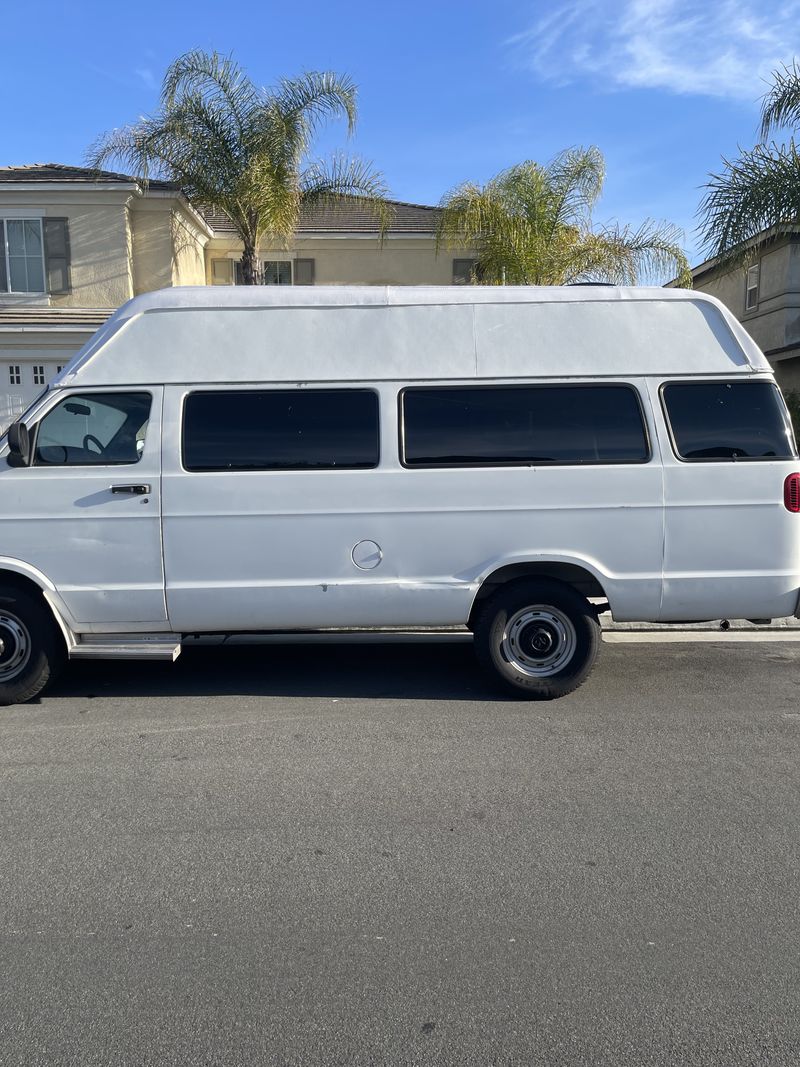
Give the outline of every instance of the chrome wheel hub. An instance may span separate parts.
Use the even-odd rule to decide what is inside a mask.
[[[32,649],[32,644],[30,634],[26,626],[15,616],[7,612],[0,612],[0,682],[6,682],[20,674],[30,660]]]
[[[577,647],[577,636],[574,625],[568,616],[555,607],[547,605],[533,605],[518,611],[507,620],[501,643],[501,651],[507,662],[522,674],[533,677],[547,677],[555,674],[566,666],[574,655]]]

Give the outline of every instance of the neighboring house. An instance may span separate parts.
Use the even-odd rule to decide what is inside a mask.
[[[127,175],[56,164],[0,168],[0,431],[19,414],[119,305],[141,292],[177,285],[235,284],[242,247],[227,216],[195,210],[174,184],[158,181],[147,184]],[[337,208],[323,207],[303,212],[296,237],[287,245],[265,242],[258,252],[263,284],[467,284],[474,261],[469,254],[436,249],[437,208],[392,201],[393,219],[382,236],[375,216],[356,197]]]
[[[259,257],[263,284],[343,285],[356,284],[418,284],[445,285],[467,283],[474,260],[462,253],[453,253],[443,249],[437,254],[435,238],[439,208],[391,201],[392,219],[382,240],[378,220],[357,197],[338,206],[303,209],[294,239],[288,247],[275,243],[263,242]],[[228,217],[204,211],[204,217],[215,233],[206,247],[209,284],[234,284],[238,279],[242,246]]]
[[[40,165],[0,168],[0,429],[20,413],[117,307],[138,293],[167,286],[205,283],[205,246],[213,234],[207,223],[169,183],[151,182],[147,188],[130,176],[53,164]]]
[[[694,288],[718,298],[732,311],[766,354],[775,371],[777,380],[784,390],[800,390],[800,226],[783,225],[764,232],[749,244],[748,256],[735,267],[721,266],[717,259],[710,260],[693,269]]]

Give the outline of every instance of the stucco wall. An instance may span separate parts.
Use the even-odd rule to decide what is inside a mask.
[[[465,258],[469,253],[443,249],[437,256],[434,237],[388,237],[381,246],[377,238],[335,237],[299,238],[287,249],[278,245],[263,245],[259,251],[259,260],[278,259],[311,258],[315,261],[315,285],[383,284],[417,284],[452,285],[452,262],[454,258]],[[225,258],[232,252],[238,258],[241,254],[241,244],[228,238],[213,238],[206,247],[206,281],[211,285],[211,259]]]
[[[137,294],[175,285],[206,285],[206,271],[204,246],[208,238],[188,212],[176,204],[175,196],[161,196],[157,194],[144,197],[134,202],[131,207],[131,218],[134,237],[133,248],[134,289]]]
[[[800,245],[786,240],[754,256],[743,265],[724,272],[712,272],[697,279],[695,287],[722,300],[744,326],[759,346],[766,352],[800,342]],[[756,262],[760,265],[758,303],[756,308],[748,311],[745,307],[747,268]]]
[[[173,249],[172,278],[171,284],[176,286],[193,285],[206,285],[205,245],[209,238],[181,210],[173,212],[171,221]]]
[[[800,391],[800,358],[797,357],[789,359],[776,361],[774,367],[776,379],[782,390],[785,392],[793,391],[794,392]]]
[[[0,190],[0,213],[18,217],[63,217],[68,219],[71,260],[72,291],[68,294],[48,297],[51,306],[105,308],[118,306],[134,295],[128,250],[129,234],[127,204],[129,193],[125,191],[97,193],[80,191],[64,193],[50,192],[45,189],[29,192]],[[14,295],[9,295],[6,302],[14,302]]]
[[[133,236],[132,255],[134,294],[138,294],[170,286],[172,282],[173,258],[172,249],[171,214],[168,204],[160,203],[153,207],[145,202],[138,202],[131,210],[131,227]]]

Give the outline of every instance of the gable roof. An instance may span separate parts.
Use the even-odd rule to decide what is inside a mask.
[[[39,182],[89,184],[97,183],[144,184],[141,178],[114,172],[86,167],[73,166],[55,163],[37,163],[28,165],[0,167],[0,183],[20,183]],[[153,189],[178,191],[178,187],[173,183],[152,179],[148,184]]]
[[[379,221],[363,198],[353,196],[346,198],[338,205],[323,204],[307,205],[302,208],[296,234],[345,233],[379,234],[380,229]],[[413,233],[434,234],[437,228],[440,212],[438,207],[388,200],[393,214],[386,231],[391,234]],[[201,208],[201,214],[218,235],[232,234],[236,232],[232,222],[225,213]]]

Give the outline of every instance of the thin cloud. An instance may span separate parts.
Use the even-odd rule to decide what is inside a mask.
[[[541,78],[562,85],[588,77],[611,88],[659,89],[674,93],[752,100],[763,92],[769,73],[800,51],[800,0],[762,0],[756,13],[744,11],[740,0],[722,0],[702,6],[695,0],[624,0],[610,5],[606,0],[560,0],[542,17],[508,42],[521,62]]]
[[[158,84],[155,76],[153,72],[150,68],[138,68],[134,70],[134,72],[138,79],[143,83],[146,88],[153,90],[157,88]]]

